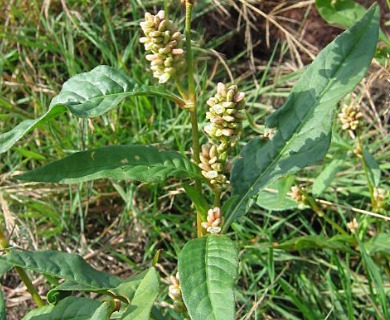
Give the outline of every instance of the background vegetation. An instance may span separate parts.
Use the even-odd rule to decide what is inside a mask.
[[[191,149],[189,116],[162,98],[129,98],[118,108],[104,116],[90,120],[78,120],[70,116],[62,116],[33,132],[0,158],[0,205],[3,225],[7,227],[13,245],[33,249],[57,249],[81,254],[97,268],[125,277],[144,268],[159,248],[163,250],[158,267],[163,278],[175,272],[177,255],[187,238],[193,236],[193,209],[180,184],[172,183],[148,186],[130,181],[119,183],[107,180],[77,185],[48,185],[17,182],[12,175],[44,164],[78,150],[113,144],[153,144],[182,151]],[[383,199],[383,209],[373,210],[362,161],[354,154],[355,140],[336,122],[332,144],[325,161],[273,188],[288,188],[294,183],[315,194],[327,218],[348,232],[347,224],[356,217],[359,227],[356,235],[365,245],[353,244],[344,239],[335,240],[338,230],[316,214],[310,206],[275,211],[274,204],[262,203],[233,226],[235,239],[240,247],[240,279],[237,285],[237,319],[389,319],[390,234],[387,199]],[[88,71],[101,64],[123,68],[139,83],[153,83],[139,38],[139,23],[145,12],[164,8],[175,21],[183,22],[183,13],[178,0],[166,1],[23,1],[1,2],[0,24],[0,132],[8,131],[21,121],[41,115],[66,79],[80,72]],[[342,30],[326,25],[318,14],[313,1],[205,1],[196,1],[194,16],[198,88],[201,110],[217,81],[229,82],[235,79],[241,90],[247,92],[248,120],[244,124],[245,133],[242,142],[263,132],[264,117],[282,104],[303,66],[311,61],[319,50]],[[387,47],[383,44],[365,80],[343,103],[359,105],[363,116],[362,142],[373,156],[372,167],[377,175],[381,172],[380,186],[388,195],[390,162],[389,109],[390,73],[386,53]],[[2,279],[10,319],[18,319],[31,307],[30,297],[16,275],[10,273]],[[154,317],[158,319],[181,319],[181,315],[173,310],[167,294],[167,285],[163,284]],[[47,289],[44,278],[37,278],[35,282],[42,293]],[[309,241],[299,241],[298,236],[316,235]],[[384,4],[382,12],[384,22],[389,8]],[[269,243],[283,243],[279,248],[270,248]],[[317,193],[321,181],[328,187]],[[202,110],[198,118],[203,122]]]

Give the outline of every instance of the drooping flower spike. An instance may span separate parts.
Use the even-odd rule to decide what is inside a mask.
[[[172,21],[167,19],[164,11],[162,10],[155,15],[149,13],[145,13],[145,21],[141,22],[140,25],[146,37],[141,37],[140,42],[144,44],[145,50],[150,53],[146,55],[146,59],[151,62],[151,69],[153,72],[153,76],[158,79],[160,83],[165,83],[182,69],[185,66],[183,43],[184,36],[179,32],[177,27],[174,26]]]

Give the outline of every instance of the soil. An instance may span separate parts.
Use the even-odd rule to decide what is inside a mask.
[[[314,5],[295,8],[289,8],[301,1],[291,1],[259,1],[253,5],[266,15],[270,13],[278,6],[286,10],[278,15],[278,22],[283,27],[288,30],[296,31],[296,35],[302,38],[319,51],[329,43],[339,34],[344,31],[342,29],[329,25],[322,19]],[[235,35],[219,46],[217,50],[228,58],[232,58],[247,48],[246,33],[248,32],[245,25],[242,8],[237,6],[222,10],[216,10],[211,12],[197,22],[206,27],[205,36],[209,39],[226,34],[232,30],[237,29],[237,26],[244,24]],[[267,29],[266,20],[257,14],[251,16],[251,40],[253,44],[258,44],[253,50],[254,56],[261,60],[268,60],[272,53],[274,47],[273,45],[278,40],[286,40],[282,31],[270,22],[269,27],[269,37],[272,41],[268,47],[266,39]],[[385,0],[378,0],[381,10],[381,26],[384,31],[390,34],[390,27],[387,27],[383,24],[390,19],[390,14]],[[358,0],[356,1],[367,8],[376,1],[369,0]],[[304,52],[300,52],[302,55],[303,61],[307,63],[311,60]],[[309,9],[308,13],[305,11]]]

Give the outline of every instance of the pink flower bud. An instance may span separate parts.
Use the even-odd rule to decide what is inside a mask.
[[[184,52],[184,50],[180,48],[174,48],[176,49],[172,49],[172,54],[175,55],[182,55]]]

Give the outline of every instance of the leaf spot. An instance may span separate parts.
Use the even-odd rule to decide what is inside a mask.
[[[124,158],[120,160],[120,163],[123,164],[127,164],[128,163],[128,159],[126,158]]]

